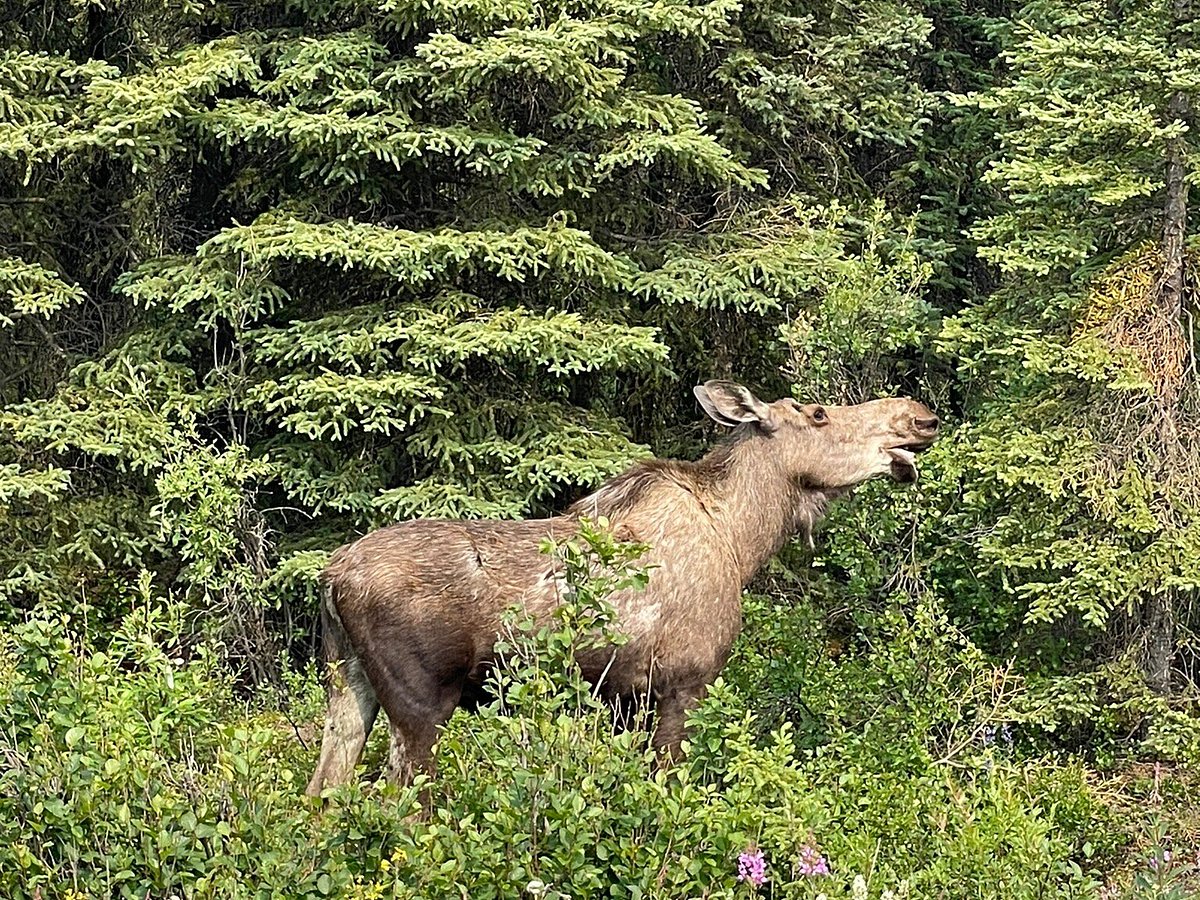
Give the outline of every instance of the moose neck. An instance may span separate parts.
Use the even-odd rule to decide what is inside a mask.
[[[731,445],[714,450],[700,465],[710,462],[720,473],[712,484],[711,501],[707,504],[717,532],[727,541],[743,586],[798,532],[811,539],[812,528],[823,516],[830,502],[849,489],[810,488],[798,483],[784,468],[771,440],[755,435],[736,436]]]

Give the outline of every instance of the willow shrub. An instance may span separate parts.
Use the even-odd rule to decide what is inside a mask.
[[[758,698],[736,687],[746,670],[734,667],[697,712],[687,759],[669,771],[659,769],[637,720],[614,731],[613,714],[579,677],[573,648],[612,632],[605,591],[639,579],[629,548],[588,532],[580,544],[563,548],[572,582],[562,614],[552,627],[534,629],[516,620],[507,639],[512,661],[498,673],[503,699],[452,719],[441,738],[428,816],[415,819],[420,789],[356,784],[329,792],[320,805],[299,792],[315,748],[301,746],[284,717],[242,702],[210,653],[181,643],[177,607],[152,600],[147,581],[133,613],[103,651],[70,619],[34,619],[15,629],[0,659],[0,753],[0,893],[12,897],[537,897],[836,897],[882,896],[1020,898],[1093,897],[1093,883],[1072,860],[1080,833],[1039,808],[1051,804],[1090,820],[1084,785],[1042,772],[1040,785],[1000,755],[975,770],[948,767],[921,750],[925,725],[899,750],[881,712],[841,729],[832,725],[815,745],[789,724],[765,729],[750,708]],[[857,697],[818,697],[822,709],[865,709],[890,705],[883,687],[852,677],[840,689]],[[770,642],[785,615],[751,605],[747,635]],[[765,862],[763,885],[738,880],[738,857],[760,852]],[[910,654],[911,645],[900,639],[885,670]],[[823,694],[839,691],[835,678],[816,682]]]
[[[299,798],[298,765],[305,764],[274,718],[257,715],[235,700],[230,683],[206,651],[189,651],[178,642],[181,625],[172,605],[148,603],[128,618],[104,649],[78,631],[82,622],[66,618],[32,620],[14,629],[0,665],[5,676],[0,691],[0,751],[5,759],[0,786],[0,895],[8,897],[219,897],[327,894],[346,880],[347,835],[326,833]]]

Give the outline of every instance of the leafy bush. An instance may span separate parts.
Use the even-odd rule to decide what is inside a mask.
[[[299,800],[298,768],[308,765],[276,716],[264,715],[236,701],[230,683],[203,647],[186,648],[180,642],[179,608],[143,596],[139,612],[131,615],[103,651],[74,631],[78,623],[66,617],[32,620],[16,629],[5,649],[0,697],[0,749],[6,762],[0,777],[0,894],[10,898],[74,896],[142,898],[180,892],[189,897],[326,895],[348,879],[343,862],[347,835],[326,832]]]
[[[640,721],[618,723],[581,677],[574,655],[590,641],[614,639],[607,592],[645,579],[636,566],[637,548],[617,543],[602,531],[585,529],[578,540],[557,549],[567,565],[569,591],[555,622],[542,628],[513,619],[506,662],[495,674],[498,698],[474,715],[456,714],[441,735],[438,778],[406,787],[352,785],[329,792],[325,807],[300,796],[301,772],[313,762],[282,716],[237,699],[233,686],[205,647],[184,645],[176,606],[153,600],[146,581],[131,616],[102,651],[67,617],[34,619],[16,629],[2,657],[3,752],[8,763],[0,777],[0,892],[12,897],[430,897],[737,897],[758,893],[777,898],[944,897],[1028,898],[1093,896],[1093,881],[1072,861],[1081,827],[1062,828],[1071,815],[1046,811],[1042,797],[1079,812],[1086,785],[1031,770],[982,744],[949,764],[932,752],[953,677],[910,699],[917,706],[942,692],[942,716],[889,710],[884,698],[901,683],[916,684],[921,641],[935,655],[954,643],[953,630],[935,615],[918,615],[899,640],[866,661],[833,664],[807,647],[823,700],[813,705],[826,724],[820,742],[791,725],[760,721],[743,686],[757,675],[744,656],[695,713],[687,758],[669,770],[658,765]],[[792,632],[785,618],[752,603],[746,642]],[[434,800],[427,816],[415,817],[422,788]],[[835,673],[860,673],[838,686]],[[907,717],[914,729],[906,736],[898,724]]]
[[[613,588],[630,561],[620,546],[585,530],[583,545],[565,547],[573,590],[554,629],[513,632],[509,665],[501,670],[502,698],[476,716],[456,715],[442,736],[433,817],[388,835],[377,872],[358,887],[360,897],[508,896],[589,897],[728,897],[753,894],[754,885],[738,881],[739,858],[761,852],[766,882],[757,889],[773,897],[881,897],[888,891],[923,897],[975,896],[1000,898],[1092,896],[1096,884],[1072,860],[1083,825],[1068,831],[1042,800],[1079,808],[1091,801],[1085,784],[1052,766],[1024,767],[992,741],[962,741],[956,734],[984,734],[989,722],[971,719],[993,674],[978,652],[927,602],[910,620],[896,611],[887,622],[892,633],[872,653],[831,662],[813,637],[813,610],[801,605],[786,610],[755,600],[728,682],[719,680],[695,715],[687,760],[667,773],[658,768],[639,728],[613,732],[613,714],[596,700],[574,665],[574,648],[611,625],[588,557],[618,574],[601,580]],[[814,695],[804,694],[820,729],[764,722],[751,708],[781,709],[773,694],[787,689],[795,672],[812,676]],[[958,747],[952,766],[934,750]],[[791,655],[788,665],[772,668],[783,652]]]

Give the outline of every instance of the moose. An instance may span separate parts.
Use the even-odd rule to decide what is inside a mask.
[[[637,463],[555,517],[517,521],[417,519],[382,528],[336,550],[322,576],[322,653],[329,668],[328,707],[318,764],[305,792],[312,796],[350,779],[381,706],[390,725],[388,779],[407,784],[417,772],[433,773],[433,748],[439,729],[457,708],[480,696],[508,608],[521,605],[535,621],[545,621],[560,601],[561,584],[554,560],[539,550],[545,538],[560,541],[577,533],[580,517],[606,517],[618,536],[650,546],[642,560],[651,569],[648,585],[608,597],[626,643],[581,651],[578,658],[584,677],[611,703],[646,701],[656,715],[652,744],[667,758],[678,754],[687,715],[722,669],[742,624],[741,593],[757,572],[796,534],[810,535],[832,501],[877,475],[908,483],[916,480],[915,454],[933,444],[940,421],[925,405],[908,398],[879,399],[855,405],[825,406],[785,398],[767,404],[739,383],[713,380],[693,389],[706,414],[733,433],[697,462],[657,459]]]

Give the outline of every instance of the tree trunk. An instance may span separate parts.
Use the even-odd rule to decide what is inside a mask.
[[[1166,191],[1162,245],[1164,264],[1158,299],[1162,312],[1172,322],[1182,324],[1187,276],[1185,246],[1187,223],[1186,149],[1182,138],[1177,138],[1168,145],[1166,161]],[[1152,690],[1165,697],[1171,693],[1171,672],[1175,646],[1174,625],[1177,591],[1166,589],[1149,597],[1143,607],[1145,679]],[[1161,433],[1164,445],[1178,441],[1178,396],[1169,391],[1156,398],[1161,417]],[[1182,92],[1176,92],[1170,100],[1169,113],[1173,121],[1181,121],[1188,113],[1188,100]]]
[[[1143,608],[1143,622],[1145,631],[1144,670],[1147,685],[1158,695],[1170,696],[1172,684],[1172,666],[1174,655],[1174,619],[1176,592],[1170,589],[1149,597]]]
[[[1161,249],[1164,263],[1158,299],[1162,314],[1182,328],[1187,280],[1186,246],[1188,201],[1187,166],[1187,146],[1184,136],[1179,136],[1170,141],[1166,149],[1165,168],[1165,198]],[[1170,695],[1175,644],[1174,626],[1178,591],[1168,588],[1152,595],[1143,606],[1144,660],[1147,684],[1159,695]],[[1166,442],[1178,442],[1178,396],[1172,395],[1158,397],[1162,418],[1162,434]],[[1191,20],[1191,0],[1175,0],[1173,7],[1174,44],[1181,49],[1186,40],[1184,28]],[[1190,116],[1190,100],[1183,91],[1175,91],[1168,101],[1167,116],[1169,123],[1186,123]]]
[[[1163,269],[1158,299],[1162,314],[1182,329],[1188,273],[1186,251],[1188,200],[1187,170],[1188,166],[1186,139],[1180,136],[1170,141],[1166,149],[1165,168],[1165,197],[1162,240]],[[1178,604],[1176,590],[1167,588],[1150,596],[1143,608],[1145,674],[1149,687],[1160,695],[1170,695],[1175,644],[1175,614]],[[1159,398],[1164,442],[1178,443],[1179,398],[1174,391]],[[1173,43],[1181,50],[1187,41],[1185,29],[1192,19],[1191,0],[1173,0]],[[1187,123],[1190,116],[1190,100],[1185,92],[1177,90],[1170,97],[1167,109],[1168,123]]]
[[[1162,307],[1177,323],[1182,321],[1186,271],[1185,243],[1187,230],[1188,185],[1186,179],[1186,145],[1183,137],[1177,137],[1168,144],[1166,159],[1166,199],[1165,203],[1162,247],[1164,266],[1159,299]],[[1172,122],[1185,122],[1190,112],[1188,97],[1178,90],[1172,95],[1168,107],[1168,116]]]

